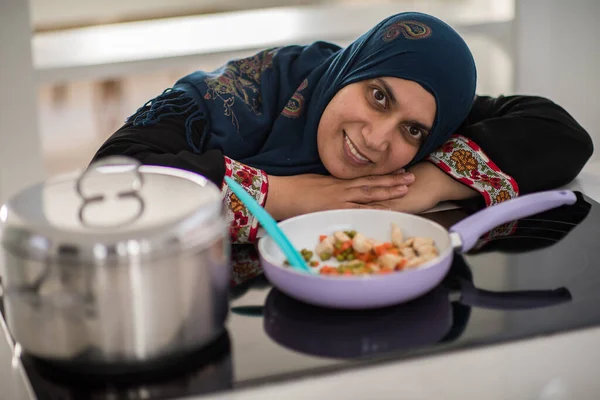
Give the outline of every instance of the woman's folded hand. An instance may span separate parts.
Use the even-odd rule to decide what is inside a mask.
[[[307,174],[292,176],[269,176],[269,189],[265,209],[277,220],[281,220],[307,213],[333,209],[361,208],[388,208],[380,203],[402,198],[409,192],[408,186],[414,182],[414,176],[402,170],[394,174],[379,176],[370,176],[349,180],[338,179],[333,177],[314,174]]]
[[[416,214],[431,209],[439,203],[445,201],[461,200],[471,197],[477,196],[478,192],[455,180],[432,163],[426,161],[422,161],[409,169],[415,175],[415,181],[405,195],[400,198],[389,199],[382,201],[375,201],[369,204],[369,206]]]

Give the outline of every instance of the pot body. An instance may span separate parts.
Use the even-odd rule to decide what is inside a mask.
[[[132,261],[127,265],[79,265],[26,259],[4,250],[4,299],[8,325],[15,339],[28,354],[48,360],[91,365],[149,363],[197,349],[212,341],[223,332],[228,310],[228,291],[230,276],[228,237],[223,229],[207,247],[189,250],[158,259]]]

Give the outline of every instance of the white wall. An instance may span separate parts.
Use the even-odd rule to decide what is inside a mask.
[[[10,195],[28,185],[42,179],[42,164],[40,139],[37,122],[37,88],[34,82],[31,49],[31,35],[27,1],[18,0],[1,0],[0,25],[0,202],[6,200]]]
[[[70,26],[78,26],[87,24],[108,23],[147,18],[152,18],[201,12],[226,11],[264,7],[271,7],[312,3],[317,3],[321,1],[309,0],[125,0],[105,0],[101,1],[87,0],[29,0],[31,7],[31,20],[36,27],[47,28]]]
[[[600,0],[517,0],[515,14],[516,52],[516,78],[515,87],[517,93],[534,94],[548,97],[566,108],[592,135],[596,146],[600,146],[600,25],[597,21],[600,17]],[[599,159],[598,151],[592,158]]]

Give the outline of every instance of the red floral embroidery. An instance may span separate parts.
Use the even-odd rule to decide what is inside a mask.
[[[453,135],[439,150],[429,155],[428,159],[454,178],[481,193],[488,206],[519,196],[519,190],[517,182],[510,176],[502,172],[487,156],[475,142],[461,135]]]
[[[226,207],[226,213],[230,226],[230,235],[232,243],[249,243],[255,241],[259,226],[257,221],[248,211],[234,193],[230,191],[227,185],[223,184],[222,188],[223,196]],[[226,175],[233,178],[240,184],[256,199],[258,203],[264,206],[268,190],[268,179],[267,174],[260,170],[238,162],[225,156]]]
[[[253,182],[252,179],[256,174],[252,172],[249,173],[249,172],[243,169],[236,172],[237,177],[239,177],[239,183],[246,187],[248,186],[252,186]]]
[[[470,176],[471,179],[475,181],[480,181],[487,184],[491,185],[493,188],[497,189],[501,189],[502,187],[502,182],[500,178],[498,177],[491,177],[485,174],[481,174],[478,170],[472,170]]]

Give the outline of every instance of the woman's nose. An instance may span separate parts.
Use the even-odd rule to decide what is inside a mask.
[[[363,134],[366,146],[372,150],[382,152],[388,150],[392,136],[396,129],[396,125],[386,121],[379,121],[370,124],[363,129]]]

